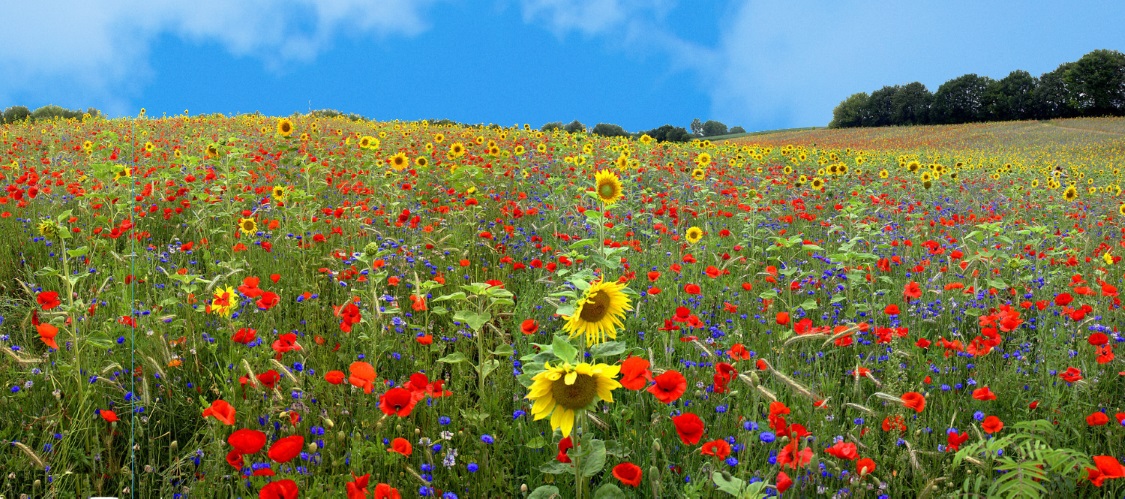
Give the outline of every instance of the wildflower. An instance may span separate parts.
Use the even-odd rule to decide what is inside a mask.
[[[618,375],[621,367],[604,364],[592,365],[585,362],[572,367],[568,362],[553,367],[546,363],[544,371],[534,376],[532,385],[526,398],[534,402],[532,413],[535,420],[543,419],[550,415],[552,428],[561,430],[564,437],[568,437],[573,429],[575,412],[583,410],[597,399],[612,403],[612,391],[622,385],[613,379]]]
[[[642,471],[640,467],[630,462],[625,462],[617,465],[612,469],[612,475],[619,480],[622,484],[633,487],[639,486],[642,478]]]
[[[623,327],[622,319],[627,311],[632,310],[629,297],[624,294],[625,285],[617,281],[611,282],[600,281],[591,284],[584,295],[578,300],[574,313],[564,318],[567,322],[562,327],[572,338],[580,334],[585,335],[587,346],[602,343],[607,336],[610,340],[616,339],[617,329]]]

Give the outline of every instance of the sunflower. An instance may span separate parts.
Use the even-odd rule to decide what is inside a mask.
[[[461,156],[465,153],[465,149],[464,145],[460,142],[454,142],[450,147],[449,152],[452,157],[457,158]]]
[[[210,305],[210,313],[220,315],[229,316],[234,308],[237,304],[238,300],[234,290],[229,285],[225,289],[221,288],[215,290]]]
[[[633,310],[629,298],[624,294],[625,285],[618,282],[604,282],[600,281],[591,284],[582,297],[577,302],[575,310],[572,315],[564,317],[566,321],[563,328],[572,338],[580,334],[585,334],[587,346],[602,343],[607,335],[609,339],[616,339],[617,328],[623,327],[622,319],[627,311]]]
[[[439,133],[434,136],[433,141],[439,144],[443,142],[445,137],[442,133]]]
[[[1125,203],[1119,205],[1118,212],[1121,216],[1125,217]]]
[[[907,164],[906,168],[912,173],[914,173],[918,171],[921,167],[920,163],[917,161],[912,161]]]
[[[254,234],[257,230],[257,226],[256,221],[252,218],[243,218],[238,221],[238,226],[240,230],[243,234]]]
[[[1078,193],[1076,188],[1072,185],[1067,187],[1062,196],[1068,201],[1074,201],[1078,197]]]
[[[278,134],[284,137],[289,137],[293,132],[293,125],[292,121],[287,118],[281,118],[277,123],[276,129]]]
[[[887,179],[889,176],[889,172],[885,169],[881,169],[878,175],[882,179]]]
[[[692,178],[695,180],[700,181],[704,180],[706,174],[704,168],[695,168],[691,173]]]
[[[427,158],[423,156],[420,156],[415,159],[415,165],[423,168],[427,166],[428,162]]]
[[[814,178],[811,184],[812,188],[816,190],[818,190],[822,188],[824,183],[822,179],[818,177],[819,178]]]
[[[695,163],[702,167],[708,166],[711,162],[712,158],[710,154],[706,152],[702,152],[694,159]]]
[[[585,409],[595,402],[595,398],[608,402],[613,402],[612,391],[622,386],[614,378],[620,373],[620,366],[582,363],[575,366],[564,363],[558,366],[545,365],[546,370],[535,375],[526,398],[534,402],[532,413],[534,420],[541,420],[551,415],[550,423],[552,428],[561,430],[564,438],[570,436],[574,425],[575,413]]]
[[[218,157],[219,153],[217,144],[211,144],[207,146],[206,152],[209,157],[214,158]]]
[[[618,176],[613,172],[609,170],[601,170],[595,176],[595,188],[598,199],[604,204],[611,205],[617,202],[622,196],[622,185]]]
[[[59,234],[59,227],[55,221],[50,219],[45,219],[38,224],[37,229],[40,235],[48,239],[53,238]]]
[[[645,145],[649,145],[654,139],[650,136],[646,134],[642,134],[638,141]]]
[[[523,145],[518,145],[514,147],[513,153],[518,156],[525,154],[526,150]]]
[[[272,197],[279,202],[283,202],[286,200],[288,192],[285,186],[274,186],[271,190]]]
[[[690,244],[694,244],[700,241],[703,235],[703,230],[696,226],[688,228],[685,234],[685,238]]]
[[[400,152],[389,159],[389,163],[392,169],[396,171],[402,171],[409,165],[410,161],[408,157],[404,153]]]

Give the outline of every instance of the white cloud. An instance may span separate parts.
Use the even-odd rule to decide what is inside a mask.
[[[413,36],[428,28],[421,15],[433,0],[114,0],[95,2],[67,0],[8,2],[4,8],[6,42],[0,45],[0,101],[10,101],[21,95],[40,95],[50,98],[66,95],[78,100],[108,102],[110,107],[122,107],[149,77],[149,47],[157,36],[170,35],[201,43],[218,43],[234,55],[257,57],[275,69],[292,62],[308,61],[327,49],[337,34],[386,36],[393,35]],[[221,71],[221,68],[198,68],[202,71]]]

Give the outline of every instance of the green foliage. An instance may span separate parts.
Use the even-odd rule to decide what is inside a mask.
[[[566,132],[571,133],[585,133],[587,129],[585,125],[577,120],[575,120],[570,123],[564,126],[563,128]]]
[[[687,130],[681,127],[677,127],[667,124],[657,128],[643,132],[659,142],[688,142],[694,138]]]
[[[866,92],[859,92],[851,95],[837,106],[833,112],[833,119],[829,124],[830,128],[858,127],[863,125],[863,116],[869,97]]]
[[[43,121],[53,119],[81,119],[87,114],[93,117],[97,117],[101,114],[99,110],[91,107],[84,111],[80,109],[74,110],[67,109],[56,105],[46,105],[31,112],[27,107],[18,105],[7,108],[0,116],[0,124],[9,123],[15,123],[23,120],[38,121]]]
[[[1065,78],[1072,91],[1071,95],[1076,108],[1081,114],[1086,116],[1125,115],[1125,54],[1114,50],[1095,50],[1081,57],[1065,74]]]
[[[718,121],[713,120],[709,120],[703,124],[701,129],[703,137],[712,137],[728,134],[728,129],[726,125]]]
[[[592,134],[608,137],[626,137],[630,136],[630,133],[620,126],[615,124],[599,123],[592,129]]]
[[[962,483],[962,496],[972,496],[983,493],[988,497],[1014,498],[1018,497],[1073,496],[1077,493],[1077,484],[1085,474],[1085,469],[1091,466],[1091,461],[1084,453],[1068,448],[1056,448],[1051,444],[1059,438],[1053,424],[1044,420],[1021,421],[1011,425],[1011,431],[1004,436],[978,440],[958,450],[951,464],[951,473],[957,473],[967,462],[976,467]],[[982,474],[974,480],[971,474],[975,472]],[[981,479],[986,477],[994,477],[987,481]]]
[[[733,126],[729,131],[730,134],[739,134],[746,133],[746,131],[743,127],[739,126]]]
[[[540,130],[544,132],[551,132],[557,130],[563,129],[563,124],[560,122],[550,122],[543,125]]]
[[[985,91],[993,80],[974,74],[967,74],[944,83],[934,94],[933,105],[931,111],[934,123],[948,124],[973,122],[985,120]]]
[[[30,118],[31,112],[26,106],[11,106],[5,110],[0,118],[0,123],[13,123]]]
[[[893,103],[894,99],[900,88],[897,86],[884,86],[884,87],[872,93],[865,103],[863,110],[863,116],[862,120],[863,126],[879,127],[894,124],[892,120],[894,108]]]
[[[933,97],[932,93],[920,82],[913,82],[898,88],[891,100],[891,113],[890,120],[893,125],[916,125],[929,123],[929,109],[932,103]]]

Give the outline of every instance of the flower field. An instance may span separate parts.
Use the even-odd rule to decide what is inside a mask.
[[[1125,339],[1119,293],[1125,273],[1124,119],[762,134],[729,142],[677,144],[511,128],[363,122],[315,117],[143,117],[5,125],[0,130],[0,384],[0,495],[7,497],[559,497],[921,497],[972,496],[1121,497],[1125,488],[1125,365],[1115,354]]]

